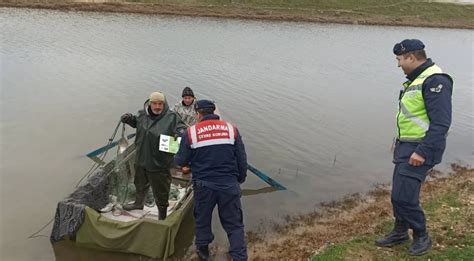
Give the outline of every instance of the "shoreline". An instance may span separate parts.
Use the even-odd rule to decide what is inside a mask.
[[[287,8],[274,6],[272,7],[252,6],[226,5],[199,5],[177,4],[145,3],[117,2],[103,2],[99,3],[81,2],[69,2],[66,0],[52,1],[54,2],[34,1],[2,0],[0,3],[0,7],[19,8],[44,9],[66,11],[102,12],[121,13],[129,13],[151,15],[169,15],[195,17],[205,17],[231,19],[254,20],[300,22],[326,23],[343,24],[420,27],[424,27],[466,29],[474,29],[474,16],[470,19],[453,19],[449,18],[430,21],[423,19],[418,16],[408,15],[402,17],[394,15],[392,16],[370,13],[353,9],[320,9],[300,7],[295,7]],[[474,10],[474,5],[467,5],[469,10]],[[457,5],[455,4],[443,4],[446,5]],[[434,6],[435,10],[440,9]]]
[[[390,201],[390,185],[379,185],[365,195],[358,193],[346,196],[340,200],[320,204],[320,210],[288,218],[286,224],[272,224],[265,230],[247,232],[249,259],[254,260],[275,260],[279,259],[290,260],[381,260],[389,258],[402,259],[410,258],[407,253],[408,243],[392,248],[381,248],[374,245],[373,240],[391,231],[393,225],[392,208]],[[455,260],[466,255],[474,255],[474,247],[468,247],[474,239],[474,223],[470,222],[474,217],[474,168],[451,164],[451,172],[445,174],[435,170],[430,172],[420,194],[420,201],[427,217],[427,224],[430,235],[433,240],[433,250],[423,257],[447,256],[449,260]]]

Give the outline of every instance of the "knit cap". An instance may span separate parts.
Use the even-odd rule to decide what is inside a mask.
[[[193,92],[191,88],[189,87],[185,87],[182,92],[182,97],[188,96],[195,97]]]

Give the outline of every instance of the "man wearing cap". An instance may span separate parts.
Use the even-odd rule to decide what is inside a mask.
[[[182,100],[174,105],[173,110],[174,111],[178,113],[181,117],[184,123],[188,126],[194,125],[197,122],[196,117],[196,112],[194,108],[195,101],[195,97],[193,92],[191,88],[189,87],[185,87],[182,92]]]
[[[211,222],[213,210],[217,204],[220,221],[227,234],[230,245],[229,253],[234,261],[247,260],[247,252],[245,240],[243,218],[240,197],[240,184],[244,182],[246,178],[247,163],[245,149],[240,135],[236,127],[229,123],[220,119],[214,112],[216,108],[213,102],[206,100],[198,100],[195,105],[198,123],[188,128],[181,141],[180,148],[175,157],[175,162],[178,166],[190,163],[193,170],[194,208],[194,213],[196,225],[196,236],[195,243],[198,255],[201,260],[208,260],[209,254],[208,245],[215,239],[211,229]]]
[[[404,84],[399,97],[399,110],[397,114],[397,121],[398,135],[396,140],[393,161],[395,165],[393,177],[391,198],[395,220],[394,228],[389,234],[375,242],[377,246],[390,247],[409,240],[408,230],[413,229],[413,241],[409,250],[409,255],[422,255],[428,252],[432,246],[432,241],[427,232],[425,216],[419,202],[419,196],[421,185],[424,181],[428,171],[441,161],[446,144],[447,133],[450,127],[452,110],[451,99],[453,84],[452,78],[441,70],[431,59],[427,59],[423,43],[416,39],[406,39],[394,46],[393,50],[399,65],[408,79]]]
[[[135,202],[124,206],[124,210],[143,209],[146,193],[151,185],[157,208],[158,206],[159,219],[162,220],[166,218],[171,180],[170,168],[173,161],[173,155],[166,152],[159,151],[159,142],[161,134],[173,136],[184,131],[185,125],[177,113],[169,110],[167,102],[163,93],[159,92],[152,92],[148,100],[145,101],[143,110],[140,110],[136,116],[129,113],[122,115],[121,121],[137,129],[135,141],[136,149],[135,175],[134,182],[136,189],[136,197]]]

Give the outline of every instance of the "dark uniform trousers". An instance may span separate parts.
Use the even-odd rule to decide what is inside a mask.
[[[426,233],[426,222],[424,213],[420,205],[419,198],[421,186],[425,179],[427,172],[434,166],[430,165],[424,165],[416,167],[409,165],[408,162],[403,162],[399,163],[396,163],[393,175],[391,200],[393,208],[393,212],[396,219],[408,229],[409,228],[413,229],[414,233],[421,234]]]
[[[218,207],[219,218],[223,227],[227,234],[230,245],[229,252],[234,261],[247,260],[247,252],[246,247],[242,212],[241,208],[240,193],[231,192],[212,189],[204,186],[198,181],[193,181],[194,199],[194,215],[196,223],[196,238],[195,243],[197,247],[201,247],[206,246],[213,241],[214,237],[211,227],[212,214],[216,204]]]
[[[157,207],[166,207],[170,204],[168,203],[171,181],[171,173],[169,168],[157,171],[148,171],[140,166],[135,166],[135,170],[136,170],[134,182],[136,189],[137,197],[138,203],[143,204],[144,202],[145,196],[148,191],[149,187],[151,186]]]

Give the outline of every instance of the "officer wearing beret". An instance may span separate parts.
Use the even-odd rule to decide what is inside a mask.
[[[419,39],[407,39],[394,45],[393,50],[399,65],[408,79],[404,84],[399,96],[399,109],[396,117],[398,133],[395,145],[393,161],[395,165],[393,175],[391,199],[395,221],[393,230],[383,238],[376,240],[376,245],[383,247],[390,247],[409,240],[408,230],[413,229],[413,241],[409,250],[409,255],[422,255],[428,252],[432,246],[432,241],[427,232],[425,216],[419,202],[419,195],[421,186],[425,179],[427,174],[436,164],[440,163],[446,146],[446,137],[451,124],[452,107],[451,102],[453,83],[452,78],[441,70],[432,60],[428,59],[424,50],[425,46]]]
[[[181,141],[180,148],[175,158],[175,164],[180,166],[190,164],[193,171],[192,177],[194,194],[194,213],[196,225],[196,236],[195,243],[198,255],[201,260],[208,260],[209,256],[208,245],[215,239],[211,229],[211,222],[213,210],[217,204],[220,221],[227,234],[230,245],[229,253],[234,261],[247,260],[247,252],[245,240],[243,218],[240,197],[240,184],[244,182],[246,178],[247,163],[245,149],[240,135],[236,127],[229,123],[220,119],[214,112],[216,108],[213,102],[206,100],[198,100],[195,105],[198,123],[188,128]]]

